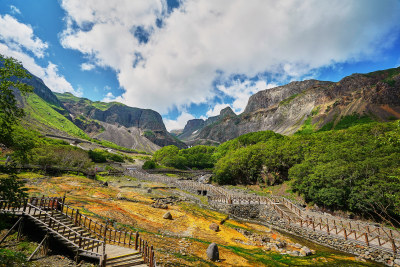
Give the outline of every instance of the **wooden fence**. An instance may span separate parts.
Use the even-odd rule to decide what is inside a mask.
[[[102,252],[105,253],[105,244],[113,244],[135,249],[139,251],[143,257],[145,263],[152,267],[156,266],[154,247],[147,241],[142,238],[138,232],[121,231],[114,229],[109,225],[100,223],[82,214],[79,209],[73,208],[65,204],[65,195],[63,198],[57,197],[50,198],[46,197],[37,198],[33,197],[13,204],[7,201],[0,200],[0,211],[17,214],[25,214],[35,219],[47,222],[48,228],[53,230],[60,235],[63,235],[66,231],[71,232],[75,239],[79,240],[78,247],[79,249],[90,244],[92,248],[97,250],[88,250],[87,254],[100,257],[105,258],[105,255],[100,255],[98,250],[100,246],[99,241],[103,248]],[[74,225],[81,227],[98,237],[101,241],[96,239],[84,237],[74,230],[53,217],[55,212],[63,214],[72,220]]]

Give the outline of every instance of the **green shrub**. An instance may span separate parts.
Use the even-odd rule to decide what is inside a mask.
[[[27,263],[27,259],[25,255],[21,252],[17,252],[7,249],[0,248],[0,266],[21,266]]]
[[[89,150],[88,153],[89,156],[92,161],[96,163],[103,163],[107,162],[107,158],[105,154],[102,150],[94,149],[96,150]]]
[[[156,168],[156,164],[153,160],[149,160],[147,161],[143,164],[142,169],[154,169]]]

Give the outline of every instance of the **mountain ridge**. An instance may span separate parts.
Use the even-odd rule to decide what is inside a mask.
[[[367,117],[371,120],[384,121],[400,118],[400,67],[363,74],[356,73],[343,78],[337,82],[313,80],[297,81],[284,85],[260,91],[250,96],[244,112],[238,115],[212,117],[212,123],[200,125],[193,131],[183,131],[177,137],[189,144],[207,144],[203,141],[220,143],[250,132],[269,130],[286,135],[290,135],[307,129],[313,131],[329,129],[338,124],[340,120],[349,116],[363,118]]]
[[[26,95],[21,95],[16,89],[14,92],[20,106],[24,108],[26,115],[23,120],[23,124],[45,134],[84,138],[85,139],[92,138],[109,141],[123,147],[149,152],[153,152],[163,146],[172,144],[182,148],[187,146],[168,133],[163,122],[160,114],[155,111],[148,109],[133,108],[117,102],[110,103],[106,103],[98,101],[94,102],[88,99],[76,97],[70,93],[66,93],[62,94],[53,92],[42,80],[31,73],[31,77],[22,79],[21,81],[33,87],[33,92]]]

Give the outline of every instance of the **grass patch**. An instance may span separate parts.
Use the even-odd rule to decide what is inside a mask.
[[[291,101],[295,99],[299,94],[297,93],[295,94],[294,94],[287,98],[283,100],[279,103],[279,105],[284,106],[288,105]]]
[[[314,126],[312,124],[312,116],[309,116],[304,122],[300,129],[294,134],[312,134],[314,131]]]
[[[354,115],[348,115],[341,118],[341,119],[334,127],[335,130],[339,130],[346,129],[353,126],[363,124],[374,122],[369,116],[365,115],[361,116],[357,114],[352,114]]]
[[[214,267],[219,265],[216,265],[210,261],[207,261],[201,258],[194,255],[184,255],[180,253],[173,253],[172,255],[177,258],[183,259],[184,260],[188,262],[195,263],[199,263],[200,261],[202,265],[200,266],[209,266]],[[185,266],[187,265],[183,265],[181,266]],[[174,266],[176,266],[175,263]]]
[[[49,106],[45,101],[35,94],[30,94],[26,96],[27,105],[24,110],[30,117],[39,122],[43,124],[67,133],[74,136],[86,139],[90,138],[83,131],[62,115]]]
[[[33,172],[25,172],[17,174],[18,178],[25,179],[30,179],[34,180],[40,178],[44,177],[43,176],[42,174]]]

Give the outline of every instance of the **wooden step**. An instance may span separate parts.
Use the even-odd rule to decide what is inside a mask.
[[[103,243],[95,242],[94,245],[91,241],[89,245],[90,246],[84,246],[83,244],[82,248],[83,246],[83,249],[90,251],[96,248],[101,246],[102,244]]]
[[[137,255],[141,255],[141,254],[138,250],[137,252],[126,254],[117,256],[110,258],[107,259],[107,261],[112,261],[127,257],[135,256]]]
[[[111,259],[107,259],[107,263],[110,264],[119,264],[124,263],[128,261],[135,260],[143,260],[142,256],[139,254],[135,254],[133,255],[123,256],[123,257],[116,259],[115,258]]]
[[[106,266],[113,267],[126,267],[139,265],[144,263],[144,260],[141,258],[137,259],[127,260],[126,261],[118,263],[106,263]]]

